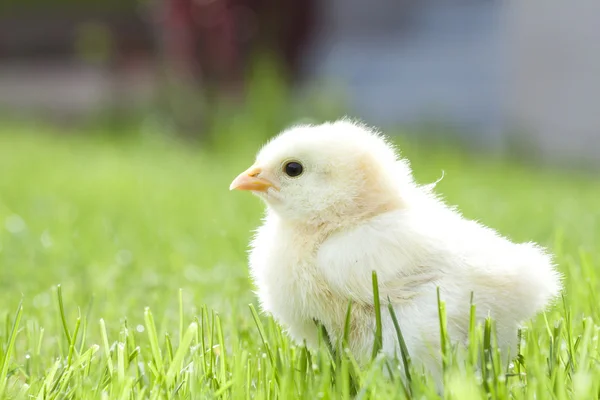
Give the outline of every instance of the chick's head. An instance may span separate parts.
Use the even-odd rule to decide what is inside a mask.
[[[255,163],[232,182],[230,189],[247,190],[262,198],[273,211],[282,219],[307,223],[334,223],[369,216],[402,206],[402,188],[413,184],[409,166],[404,160],[399,160],[394,148],[377,133],[362,125],[346,120],[336,122],[319,125],[302,125],[293,127],[281,133],[265,145],[258,153]]]

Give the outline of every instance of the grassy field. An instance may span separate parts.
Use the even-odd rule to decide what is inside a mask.
[[[255,302],[244,257],[252,229],[258,225],[262,210],[259,200],[247,194],[227,191],[231,179],[251,162],[259,143],[249,131],[242,139],[208,149],[157,138],[111,139],[101,136],[69,136],[45,132],[33,128],[5,129],[0,133],[0,300],[2,317],[0,324],[0,391],[10,398],[231,398],[409,398],[437,398],[434,386],[414,369],[409,380],[399,371],[387,379],[381,370],[396,370],[397,360],[376,359],[371,368],[358,370],[349,354],[332,360],[325,346],[316,355],[294,346],[267,316],[254,316],[249,304]],[[485,157],[468,157],[450,149],[404,144],[404,155],[411,160],[419,182],[432,182],[446,171],[438,190],[450,203],[457,204],[466,216],[482,221],[517,241],[535,240],[551,248],[565,277],[566,299],[528,325],[522,336],[521,357],[510,365],[497,357],[485,337],[473,345],[474,355],[480,350],[491,356],[484,370],[484,383],[477,379],[473,360],[462,365],[450,357],[446,377],[446,398],[583,399],[599,398],[600,390],[599,343],[600,308],[597,297],[600,281],[600,180],[562,171],[541,171]],[[480,339],[485,330],[480,328],[473,333]]]

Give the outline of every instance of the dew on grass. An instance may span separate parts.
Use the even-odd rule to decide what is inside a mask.
[[[184,272],[185,279],[191,282],[202,282],[204,279],[204,277],[202,269],[195,265],[190,264],[185,267]]]
[[[53,241],[47,229],[42,234],[40,238],[40,241],[42,245],[44,248],[48,248],[52,247],[53,243]]]
[[[12,214],[7,217],[5,221],[5,227],[7,231],[13,234],[18,234],[23,232],[28,228],[25,222],[20,216],[16,214]]]
[[[121,249],[116,255],[115,261],[121,266],[125,266],[129,265],[132,261],[133,259],[133,255],[131,251],[125,249]]]
[[[51,299],[49,293],[41,293],[39,294],[33,298],[33,306],[38,309],[40,309],[47,308],[50,304]]]

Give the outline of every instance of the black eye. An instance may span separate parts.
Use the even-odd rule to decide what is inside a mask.
[[[292,177],[296,177],[302,174],[303,170],[303,166],[300,163],[296,162],[288,162],[284,167],[284,171],[288,176]]]

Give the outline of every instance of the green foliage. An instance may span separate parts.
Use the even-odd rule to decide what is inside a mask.
[[[47,128],[5,128],[0,136],[0,302],[5,317],[0,322],[0,389],[6,397],[49,399],[78,398],[156,399],[169,398],[329,398],[441,398],[430,379],[411,364],[410,354],[403,344],[401,325],[384,299],[379,299],[378,319],[392,315],[401,352],[395,360],[375,355],[372,364],[360,367],[344,343],[330,343],[325,332],[321,350],[311,353],[293,343],[270,318],[258,314],[254,299],[246,265],[246,249],[252,230],[259,222],[262,205],[248,194],[228,192],[229,181],[251,162],[267,124],[241,124],[246,137],[206,149],[151,136],[131,135],[123,140],[96,135],[80,136],[50,135]],[[555,171],[540,171],[482,157],[465,156],[448,148],[415,147],[407,143],[402,146],[420,182],[432,182],[446,171],[437,189],[453,204],[458,204],[465,215],[490,225],[518,241],[534,240],[550,247],[565,278],[566,297],[524,328],[518,354],[500,354],[495,346],[493,320],[471,324],[469,346],[463,355],[446,334],[440,338],[444,351],[444,399],[597,399],[600,388],[598,333],[600,322],[597,294],[600,282],[598,271],[600,224],[600,182],[584,176]],[[439,298],[440,326],[445,334],[444,299]],[[351,303],[346,324],[349,331]]]

